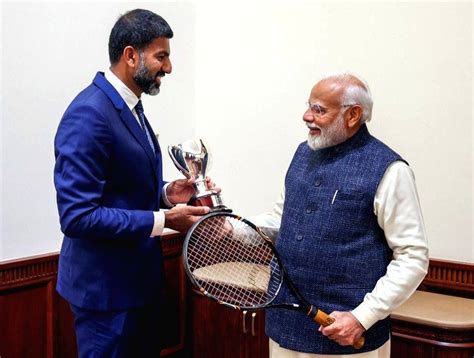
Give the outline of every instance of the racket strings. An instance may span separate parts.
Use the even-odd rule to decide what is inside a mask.
[[[269,244],[260,236],[256,230],[244,222],[233,217],[223,216],[213,216],[201,222],[193,231],[188,241],[187,252],[187,262],[191,273],[202,288],[215,298],[224,302],[240,306],[250,307],[261,306],[271,301],[277,293],[282,279],[277,261]]]
[[[255,266],[249,271],[244,271],[244,275],[238,275],[243,270],[249,269],[248,263],[253,261],[249,261],[248,254],[245,250],[236,250],[235,245],[235,241],[225,247],[229,243],[221,240],[202,240],[202,237],[223,237],[222,233],[213,226],[207,226],[205,231],[198,232],[200,240],[197,241],[198,244],[196,248],[199,252],[204,252],[206,245],[211,245],[208,255],[200,257],[197,261],[198,266],[207,268],[208,273],[213,274],[218,274],[219,277],[213,277],[208,275],[207,278],[214,279],[214,282],[204,282],[210,294],[224,301],[234,301],[235,296],[242,296],[242,288],[247,289],[246,295],[248,299],[241,303],[248,303],[265,300],[266,296],[266,283],[257,287],[256,276],[261,268]],[[241,287],[241,284],[250,284],[251,288],[249,291],[247,287]],[[261,258],[257,262],[262,263]],[[231,263],[231,265],[225,265],[225,263]],[[227,284],[224,288],[221,284]]]

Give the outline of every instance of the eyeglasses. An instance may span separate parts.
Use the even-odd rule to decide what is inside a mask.
[[[306,104],[306,105],[311,111],[314,116],[320,118],[324,116],[328,111],[328,109],[319,105],[320,104],[315,103],[311,103],[307,101]],[[350,107],[356,105],[355,103],[353,104],[343,104],[338,107],[342,108],[345,108]]]

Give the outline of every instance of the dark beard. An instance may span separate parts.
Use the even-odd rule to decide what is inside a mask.
[[[143,60],[140,58],[140,63],[138,68],[136,72],[133,77],[133,79],[139,88],[145,93],[151,95],[157,95],[160,90],[160,84],[155,81],[156,77],[159,76],[163,77],[166,74],[162,71],[158,72],[155,77],[151,76],[148,69],[145,65]]]

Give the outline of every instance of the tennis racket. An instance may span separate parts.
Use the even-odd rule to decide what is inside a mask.
[[[205,216],[195,223],[188,232],[183,247],[184,266],[187,274],[194,286],[205,296],[234,309],[251,310],[266,308],[284,308],[302,311],[320,325],[327,326],[335,322],[335,319],[308,302],[297,289],[286,272],[279,256],[271,240],[254,224],[234,214],[226,212],[214,212]],[[296,302],[280,303],[273,303],[278,295],[283,284],[287,285],[296,299]],[[366,339],[362,336],[352,347],[359,349],[364,345]]]

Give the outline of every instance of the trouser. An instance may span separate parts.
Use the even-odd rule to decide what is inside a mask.
[[[270,338],[269,346],[270,358],[336,358],[390,358],[390,339],[383,345],[379,348],[375,350],[369,352],[352,354],[348,355],[333,355],[315,354],[299,352],[286,349],[282,347],[277,343]]]
[[[142,357],[160,357],[160,338],[161,340],[160,328],[163,324],[160,320],[160,313],[157,305],[151,305],[124,310],[102,311],[98,311],[81,308],[71,304],[70,306],[74,316],[75,327],[79,358],[94,358],[111,357],[115,358]]]

